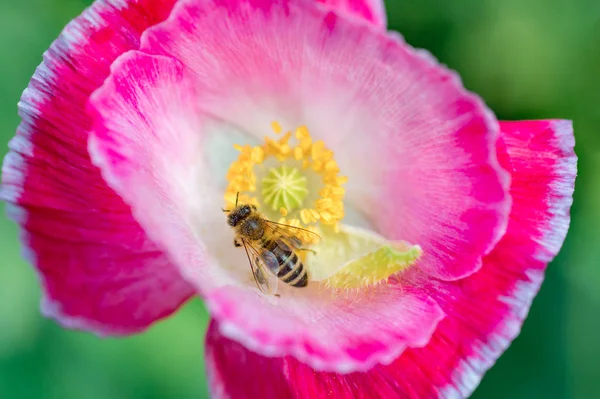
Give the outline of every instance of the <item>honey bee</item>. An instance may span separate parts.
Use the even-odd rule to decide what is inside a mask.
[[[300,237],[310,236],[314,239],[320,239],[319,235],[308,230],[271,221],[263,217],[254,205],[246,204],[239,204],[236,197],[236,204],[233,210],[222,210],[228,213],[227,222],[235,231],[234,246],[239,247],[244,246],[252,271],[253,276],[259,289],[265,294],[276,295],[279,280],[293,287],[301,288],[308,286],[308,272],[296,251],[313,251],[303,247],[304,242]]]

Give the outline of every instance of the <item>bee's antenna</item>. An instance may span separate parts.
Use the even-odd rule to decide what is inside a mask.
[[[239,196],[239,192],[237,192],[236,196],[236,200],[234,208],[237,208]],[[231,212],[231,210],[228,210],[221,208],[223,212]]]

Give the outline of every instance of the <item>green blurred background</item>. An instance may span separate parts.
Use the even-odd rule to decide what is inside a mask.
[[[484,379],[474,398],[600,398],[600,229],[600,180],[597,173],[600,169],[600,30],[600,2],[596,0],[390,0],[387,5],[391,28],[400,31],[412,45],[428,49],[443,62],[459,72],[468,88],[480,94],[501,119],[566,118],[574,120],[579,158],[579,174],[571,230],[562,252],[550,268],[546,280],[520,336]],[[207,396],[203,362],[203,338],[208,316],[199,301],[193,301],[174,317],[157,325],[145,334],[125,339],[100,339],[89,334],[64,330],[54,323],[41,317],[38,309],[39,289],[34,272],[21,258],[16,226],[0,216],[0,399],[202,398]],[[91,1],[79,0],[0,0],[0,156],[6,152],[6,144],[19,122],[15,105],[44,52],[66,23],[81,12]]]

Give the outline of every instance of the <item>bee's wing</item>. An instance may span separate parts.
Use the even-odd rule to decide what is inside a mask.
[[[298,227],[267,220],[264,221],[270,233],[279,238],[284,240],[287,244],[294,248],[302,248],[304,244],[302,237],[309,237],[313,240],[318,242],[322,239],[318,234],[306,229]]]
[[[245,240],[242,240],[252,271],[253,276],[258,287],[264,294],[271,295],[276,295],[278,283],[278,278],[273,271],[278,269],[278,262],[276,257],[270,252],[263,249],[257,249],[250,243]]]

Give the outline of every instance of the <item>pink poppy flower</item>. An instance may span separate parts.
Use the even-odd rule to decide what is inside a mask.
[[[303,0],[108,0],[96,2],[69,25],[46,53],[18,107],[22,120],[4,163],[1,197],[8,202],[9,215],[20,225],[25,256],[38,271],[43,291],[42,312],[65,326],[111,336],[136,333],[170,314],[194,294],[203,297],[213,318],[206,339],[206,360],[212,395],[218,398],[401,398],[467,397],[516,335],[541,284],[546,266],[560,249],[568,228],[576,168],[572,127],[569,121],[498,122],[480,99],[463,88],[457,76],[438,64],[429,54],[409,48],[397,34],[386,32],[383,4],[378,0],[313,1]],[[239,249],[221,207],[235,207],[238,194],[242,204],[255,204],[265,217],[317,232],[319,240],[294,230],[308,248],[287,248],[286,257],[302,260],[303,268],[277,257],[275,273],[264,254],[245,255],[257,242],[238,234]],[[259,267],[254,278],[249,263]]]

